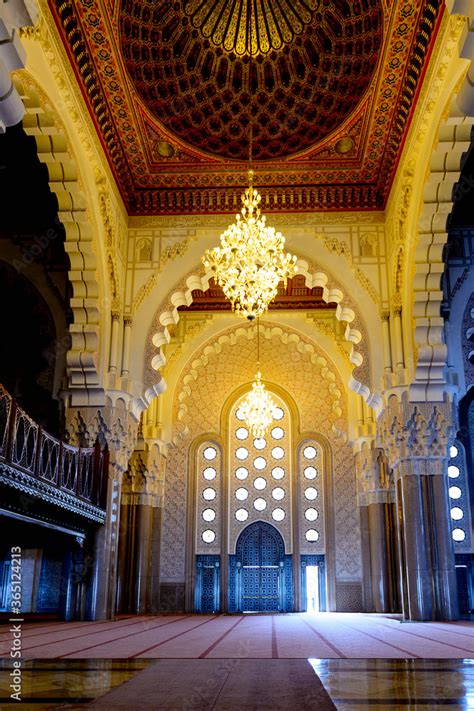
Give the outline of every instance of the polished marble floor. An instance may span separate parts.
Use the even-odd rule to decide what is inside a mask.
[[[444,706],[454,709],[474,709],[474,659],[396,659],[247,659],[217,659],[55,660],[24,661],[21,709],[101,709],[105,711],[151,709],[158,711],[189,711],[193,709],[207,711],[261,710],[322,711],[333,709],[344,711],[415,709],[419,711],[428,711]],[[0,710],[11,708],[15,702],[9,699],[8,683],[9,659],[1,661]]]
[[[398,617],[389,615],[345,613],[296,613],[275,615],[201,615],[191,614],[123,617],[115,620],[88,622],[69,622],[23,623],[22,628],[22,654],[25,659],[106,659],[170,658],[209,659],[282,659],[421,658],[474,658],[474,623],[465,621],[443,622],[405,623]],[[12,640],[8,626],[0,626],[0,657],[9,656]]]

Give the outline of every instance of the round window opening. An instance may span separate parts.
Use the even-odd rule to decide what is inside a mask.
[[[210,529],[208,529],[202,532],[202,539],[204,542],[209,544],[214,542],[216,537],[216,536],[215,532]]]
[[[203,455],[206,460],[211,461],[215,459],[217,455],[217,450],[213,447],[206,447],[203,452]]]

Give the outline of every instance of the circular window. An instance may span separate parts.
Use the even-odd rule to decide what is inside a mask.
[[[262,477],[257,477],[254,482],[254,486],[257,490],[261,490],[265,489],[266,485],[266,480]]]
[[[266,461],[264,457],[257,457],[254,461],[253,463],[254,467],[258,470],[260,470],[264,469],[266,465]]]
[[[213,447],[206,447],[203,452],[203,455],[206,460],[210,461],[215,459],[217,455],[217,450]]]
[[[306,532],[305,536],[307,541],[310,542],[316,542],[319,538],[319,532],[314,529],[310,529]]]
[[[272,456],[273,458],[278,460],[283,458],[284,456],[284,449],[278,446],[272,449]]]
[[[205,509],[202,514],[202,518],[207,522],[211,522],[215,520],[216,516],[216,512],[212,509]]]
[[[281,500],[285,497],[285,491],[281,487],[277,487],[273,489],[272,493],[272,497],[276,500],[280,501]]]
[[[238,468],[237,468],[235,473],[236,477],[240,480],[245,480],[248,476],[248,470],[244,467],[240,467]]]
[[[304,469],[304,477],[310,480],[315,479],[317,475],[317,470],[314,466],[309,466]]]
[[[458,454],[458,449],[456,446],[452,445],[449,449],[449,454],[450,458],[455,458]]]
[[[310,500],[314,500],[317,498],[318,494],[317,490],[313,487],[307,487],[305,490],[304,494],[306,499]]]
[[[272,429],[271,434],[274,439],[279,440],[283,438],[284,436],[284,430],[280,427],[276,427]]]
[[[253,443],[254,447],[258,450],[263,450],[266,446],[266,440],[263,438],[256,438],[258,439],[254,439]]]
[[[214,479],[215,479],[216,475],[216,471],[217,470],[212,467],[207,467],[203,472],[203,476],[206,480],[210,481]]]
[[[236,431],[236,435],[237,439],[242,440],[243,440],[247,439],[248,435],[249,434],[247,429],[243,427],[239,427]]]
[[[272,518],[276,521],[281,521],[285,518],[285,514],[284,510],[280,508],[277,508],[272,511]]]
[[[273,411],[273,419],[279,421],[277,420],[281,420],[284,416],[284,412],[282,408],[278,407],[275,407]]]
[[[458,499],[460,498],[462,493],[460,488],[456,486],[451,486],[449,489],[449,494],[450,498],[454,499]]]
[[[235,512],[235,516],[238,521],[243,522],[247,520],[249,515],[249,512],[245,509],[244,508],[240,508]]]
[[[460,471],[458,467],[453,465],[449,465],[451,466],[448,466],[448,476],[451,478],[455,478],[459,477],[460,473]]]
[[[311,446],[306,446],[303,451],[303,454],[305,458],[311,460],[315,458],[317,454],[315,447]]]
[[[267,503],[265,499],[261,498],[257,498],[254,502],[254,508],[258,511],[260,512],[265,510],[266,509]]]
[[[453,507],[450,512],[451,516],[452,519],[457,521],[462,519],[464,514],[462,509],[458,507]]]
[[[460,542],[464,541],[466,536],[465,532],[461,529],[459,528],[455,528],[452,532],[453,541]]]
[[[239,407],[236,412],[235,414],[237,419],[240,421],[244,421],[245,417],[245,416],[241,409]]]
[[[318,511],[314,508],[307,508],[305,512],[305,518],[309,521],[315,521],[318,517]]]
[[[215,541],[216,536],[215,532],[210,529],[208,529],[202,532],[202,540],[206,543],[210,544],[211,543]]]
[[[240,501],[245,501],[248,497],[248,491],[246,488],[242,487],[238,489],[237,489],[235,493],[236,498]]]
[[[283,478],[285,474],[285,470],[281,467],[276,467],[272,469],[272,477],[277,480],[279,480]]]
[[[236,455],[237,459],[241,460],[245,460],[248,456],[248,450],[244,447],[239,447],[236,451]]]
[[[202,495],[205,500],[210,501],[215,499],[216,497],[216,490],[210,487],[204,490]]]

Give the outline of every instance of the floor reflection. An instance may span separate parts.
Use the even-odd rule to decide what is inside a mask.
[[[319,678],[338,711],[415,709],[419,711],[428,711],[441,706],[447,706],[451,709],[474,709],[474,659],[445,660],[421,659],[310,659],[300,661],[301,665],[309,664]],[[152,659],[126,659],[56,660],[24,660],[22,671],[23,686],[21,708],[42,711],[49,709],[80,709],[127,681],[158,660]],[[3,658],[0,662],[0,709],[10,708],[11,704],[9,684],[10,660]],[[217,663],[222,664],[222,660],[192,660],[199,663],[203,682]],[[275,659],[270,661],[282,671],[297,660]],[[113,711],[112,707],[104,700],[104,710]],[[250,682],[241,678],[242,691]],[[255,670],[264,661],[255,659]],[[266,708],[257,703],[253,708]],[[179,670],[180,660],[175,660]],[[187,685],[183,678],[183,690]]]
[[[22,709],[29,708],[41,711],[48,709],[72,709],[81,708],[123,683],[148,666],[154,660],[140,659],[103,659],[51,660],[24,660],[22,664],[22,701],[20,705]],[[10,659],[0,659],[0,706],[2,710],[12,703],[19,703],[10,698],[11,691],[9,673],[12,668]]]
[[[406,659],[328,660],[310,659],[309,662],[320,679],[339,711],[353,711],[364,709],[377,710],[415,709],[419,711],[428,711],[441,706],[447,706],[451,709],[474,709],[474,659]]]

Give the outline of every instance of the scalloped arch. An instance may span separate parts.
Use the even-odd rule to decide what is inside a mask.
[[[193,393],[193,386],[198,380],[200,371],[208,366],[211,358],[220,354],[225,346],[236,347],[240,339],[253,340],[256,332],[256,326],[245,327],[233,327],[216,338],[213,342],[203,346],[201,354],[192,360],[189,372],[184,376],[181,389],[175,397],[178,404],[176,415],[176,420],[180,429],[173,438],[173,443],[176,444],[191,432],[186,422],[189,411],[188,402]],[[293,331],[289,332],[278,326],[269,326],[261,323],[260,332],[267,341],[277,336],[284,345],[293,343],[300,354],[308,354],[310,362],[319,368],[321,377],[328,382],[328,390],[332,401],[331,410],[334,420],[331,424],[331,431],[338,437],[346,439],[346,433],[337,425],[344,412],[343,394],[337,383],[338,378],[333,365],[330,361],[319,353],[314,345],[303,340],[299,333]]]
[[[352,325],[356,318],[356,312],[344,302],[345,296],[343,290],[329,286],[330,278],[324,271],[318,271],[311,273],[308,263],[301,259],[297,261],[298,273],[305,277],[305,285],[309,288],[320,287],[322,291],[322,298],[327,303],[336,303],[336,318],[341,322],[345,323],[344,339],[351,344],[350,361],[355,368],[360,367],[365,359],[357,347],[363,341],[362,333]],[[168,327],[177,325],[180,319],[179,306],[189,306],[193,301],[192,290],[206,290],[213,275],[210,271],[202,276],[195,274],[189,276],[186,280],[186,289],[173,291],[169,299],[172,306],[160,314],[159,319],[162,329],[152,334],[152,343],[160,350],[153,358],[151,363],[153,368],[158,371],[165,365],[166,359],[162,350],[162,346],[170,342],[170,335]],[[368,386],[351,376],[348,384],[351,389],[362,396],[371,406],[375,406],[376,398],[371,392]]]
[[[80,185],[78,169],[75,161],[69,157],[68,137],[56,127],[54,114],[45,111],[37,84],[30,75],[18,73],[13,82],[25,106],[23,125],[25,132],[35,139],[39,159],[47,168],[50,191],[56,196],[58,207],[58,217],[65,231],[64,248],[70,260],[68,276],[72,289],[71,307],[74,319],[70,327],[71,347],[67,354],[67,371],[69,387],[72,393],[77,393],[91,405],[103,405],[104,393],[100,381],[98,363],[100,320],[100,288],[97,276],[97,259],[94,244],[94,232],[87,215],[87,202]]]

